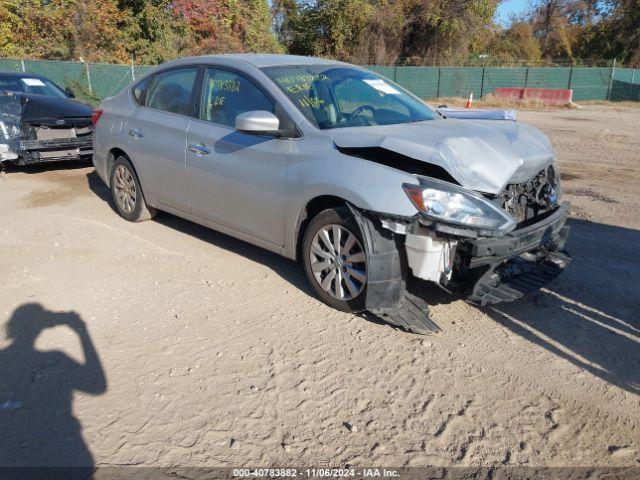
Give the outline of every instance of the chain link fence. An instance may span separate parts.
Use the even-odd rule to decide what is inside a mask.
[[[573,97],[575,101],[586,100],[640,101],[640,70],[636,69],[608,67],[433,67],[411,66],[369,66],[370,69],[400,84],[421,98],[428,99],[447,97],[468,97],[472,92],[475,98],[481,98],[494,92],[497,87],[551,88],[573,89]],[[71,88],[79,98],[95,103],[118,92],[152,67],[144,66],[99,64],[73,62],[0,59],[0,70],[20,71],[44,75],[62,86]]]

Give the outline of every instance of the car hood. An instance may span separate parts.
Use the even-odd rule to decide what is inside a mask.
[[[439,119],[407,124],[365,127],[355,127],[331,130],[330,135],[336,146],[346,148],[361,148],[380,147],[411,158],[442,167],[463,187],[481,192],[499,194],[507,184],[525,182],[554,161],[554,153],[548,138],[536,128],[525,124],[508,121],[461,120]]]
[[[61,124],[54,121],[65,119],[65,124],[71,124],[79,120],[83,122],[91,118],[92,112],[91,106],[75,100],[35,94],[19,93],[20,101],[22,108],[22,112],[21,117],[23,122],[32,123],[51,123],[59,125]]]

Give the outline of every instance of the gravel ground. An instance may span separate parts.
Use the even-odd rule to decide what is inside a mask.
[[[48,465],[52,464],[229,466],[306,465],[320,466],[369,465],[416,466],[429,465],[640,466],[640,157],[640,107],[591,105],[579,110],[520,112],[519,117],[549,134],[557,150],[563,172],[565,197],[573,202],[569,248],[575,260],[563,275],[545,290],[520,302],[481,310],[431,289],[426,292],[441,333],[425,337],[404,333],[389,326],[330,309],[311,297],[298,265],[265,251],[163,213],[151,222],[131,225],[113,213],[108,191],[87,164],[11,169],[0,178],[0,277],[2,281],[0,311],[7,335],[0,343],[0,465]]]

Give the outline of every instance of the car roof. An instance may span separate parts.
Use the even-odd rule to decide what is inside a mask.
[[[0,76],[11,77],[25,77],[46,78],[40,75],[28,72],[20,72],[14,71],[0,70]]]
[[[222,61],[225,63],[241,62],[252,66],[258,68],[277,66],[298,65],[350,65],[346,63],[328,59],[313,57],[293,55],[271,54],[262,54],[245,53],[241,54],[230,54],[210,55],[182,58],[168,63],[171,64],[201,62],[211,62]]]

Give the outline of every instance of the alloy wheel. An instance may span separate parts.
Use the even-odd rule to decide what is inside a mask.
[[[350,300],[359,296],[364,289],[367,277],[366,262],[366,254],[356,235],[341,225],[331,224],[323,227],[316,233],[311,243],[310,254],[310,265],[314,277],[322,289],[334,298],[341,300]]]
[[[114,173],[114,184],[116,201],[121,210],[127,213],[131,213],[135,207],[137,195],[135,181],[130,170],[123,165],[118,165]]]

